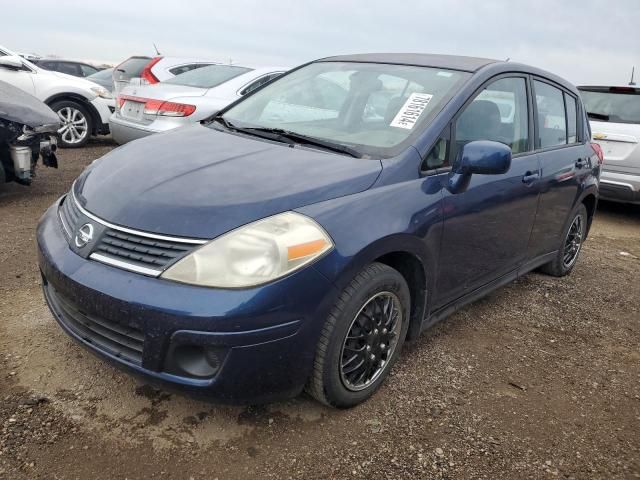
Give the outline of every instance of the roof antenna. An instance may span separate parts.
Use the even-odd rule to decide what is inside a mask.
[[[636,67],[632,67],[632,70],[631,79],[629,83],[629,86],[635,86],[636,84],[634,80],[635,68]]]
[[[507,57],[505,60],[505,62],[509,62],[510,61],[510,57]]]
[[[156,55],[160,56],[161,54],[158,49],[155,43],[153,43],[154,48],[156,52]]]

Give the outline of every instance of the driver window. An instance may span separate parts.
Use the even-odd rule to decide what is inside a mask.
[[[529,134],[527,92],[525,78],[501,78],[490,84],[468,105],[456,121],[455,136],[455,142],[458,150],[467,143],[478,140],[488,140],[503,143],[511,148],[513,154],[529,151]]]

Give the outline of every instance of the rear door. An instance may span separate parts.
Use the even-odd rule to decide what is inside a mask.
[[[452,159],[456,156],[464,144],[476,140],[489,140],[504,143],[512,149],[512,163],[508,173],[497,175],[472,174],[467,190],[457,193],[445,192],[443,203],[444,216],[443,235],[435,303],[438,308],[515,270],[525,259],[527,247],[537,208],[539,189],[537,178],[539,168],[538,159],[533,150],[532,117],[527,75],[507,75],[492,81],[465,107],[454,122],[452,136]]]
[[[581,190],[581,186],[591,171],[591,149],[585,145],[585,132],[579,130],[577,125],[582,125],[582,114],[579,110],[580,103],[572,93],[551,82],[541,78],[533,78],[536,145],[541,167],[541,193],[538,211],[529,246],[529,258],[532,259],[557,250],[565,224]]]

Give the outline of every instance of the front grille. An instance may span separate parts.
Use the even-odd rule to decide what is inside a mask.
[[[107,229],[93,251],[109,258],[146,268],[161,270],[194,248],[193,245],[182,243],[155,239],[112,229]]]
[[[74,196],[72,191],[65,197],[61,201],[58,208],[58,215],[62,228],[71,248],[81,256],[119,268],[154,277],[161,275],[162,271],[200,245],[205,244],[206,240],[175,237],[140,231],[112,224],[97,217],[80,206]],[[90,224],[93,228],[93,238],[82,246],[76,237],[80,225]]]
[[[78,207],[71,197],[71,195],[67,195],[62,201],[63,202],[59,209],[59,214],[63,229],[68,239],[72,239],[73,233],[76,229],[81,213]]]
[[[49,283],[44,286],[46,296],[54,312],[60,321],[82,339],[96,348],[136,365],[141,365],[144,340],[144,335],[140,330],[86,313],[61,296]]]

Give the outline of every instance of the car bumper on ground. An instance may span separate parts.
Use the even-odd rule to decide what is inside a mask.
[[[600,180],[599,193],[601,199],[620,202],[640,204],[640,175],[629,174],[625,173],[614,172],[603,170]]]
[[[336,295],[334,287],[311,266],[284,279],[265,286],[249,289],[214,289],[186,285],[129,272],[83,258],[70,249],[59,224],[56,202],[44,215],[37,230],[39,259],[45,297],[54,316],[66,333],[99,356],[151,382],[206,396],[225,403],[260,403],[294,396],[301,392],[310,372],[320,330]]]

